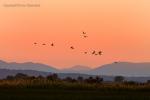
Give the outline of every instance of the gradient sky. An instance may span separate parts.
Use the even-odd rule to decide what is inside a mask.
[[[0,59],[5,60],[11,62],[26,62],[30,61],[34,62],[38,62],[54,66],[60,68],[69,67],[75,65],[85,65],[93,67],[97,67],[103,64],[110,63],[116,61],[144,62],[150,62],[150,0],[1,0],[0,3]],[[9,8],[2,6],[7,3],[40,3],[42,7],[31,8],[19,7]],[[102,56],[83,55],[84,50],[91,51],[95,49],[97,50],[101,50],[105,53]],[[54,42],[56,46],[53,48],[49,46],[34,46],[33,43],[37,42],[41,44],[44,43],[49,43]],[[86,40],[82,38],[82,31],[86,31],[89,36]],[[76,50],[72,51],[68,48],[72,45],[76,46]]]

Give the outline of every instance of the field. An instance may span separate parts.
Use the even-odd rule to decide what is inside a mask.
[[[18,79],[16,80],[1,80],[0,83],[0,100],[150,100],[150,85],[146,83],[144,84],[138,84],[120,83],[95,83],[75,82],[71,82],[59,80],[55,81],[43,79]]]
[[[103,91],[105,92],[98,90],[100,91],[92,90],[75,90],[57,89],[14,89],[16,90],[10,89],[1,89],[0,92],[0,99],[3,100],[34,100],[32,99],[39,100],[150,100],[150,93],[146,92],[140,92],[124,91],[118,92],[120,91]]]

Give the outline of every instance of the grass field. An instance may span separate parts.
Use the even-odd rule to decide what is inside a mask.
[[[122,91],[121,92],[117,91],[104,91],[98,90],[100,91],[92,90],[76,90],[58,89],[14,89],[1,89],[0,92],[0,99],[3,100],[34,100],[32,99],[39,100],[150,100],[150,93],[148,92],[142,92]]]
[[[0,100],[150,100],[150,85],[148,84],[136,84],[138,85],[119,83],[95,83],[91,84],[87,83],[71,82],[58,81],[42,80],[1,80],[0,83]]]

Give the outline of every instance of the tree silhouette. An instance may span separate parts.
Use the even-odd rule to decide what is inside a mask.
[[[85,82],[89,83],[93,83],[94,82],[94,78],[91,76],[87,79],[85,79]]]
[[[43,79],[45,78],[41,75],[40,75],[36,78],[39,79]]]
[[[101,76],[96,76],[95,80],[96,78],[96,83],[100,83],[103,82],[103,78],[99,77]]]
[[[125,78],[122,76],[116,76],[114,79],[115,82],[123,82]]]
[[[59,79],[57,74],[53,73],[55,74],[48,75],[47,78],[48,80],[55,81]]]
[[[150,80],[147,80],[147,83],[150,84]]]
[[[28,75],[21,73],[19,73],[15,75],[15,79],[25,79],[29,78]]]
[[[14,76],[9,75],[5,78],[8,80],[13,80],[14,78]]]
[[[80,82],[81,82],[85,79],[84,78],[80,76],[76,79]]]
[[[64,80],[64,81],[71,82],[77,82],[77,80],[70,77],[66,77]]]

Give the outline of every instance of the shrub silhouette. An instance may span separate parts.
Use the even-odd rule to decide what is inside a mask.
[[[98,76],[94,77],[96,78],[90,77],[87,79],[85,79],[85,82],[90,83],[99,83],[103,82],[103,78],[102,78]]]

